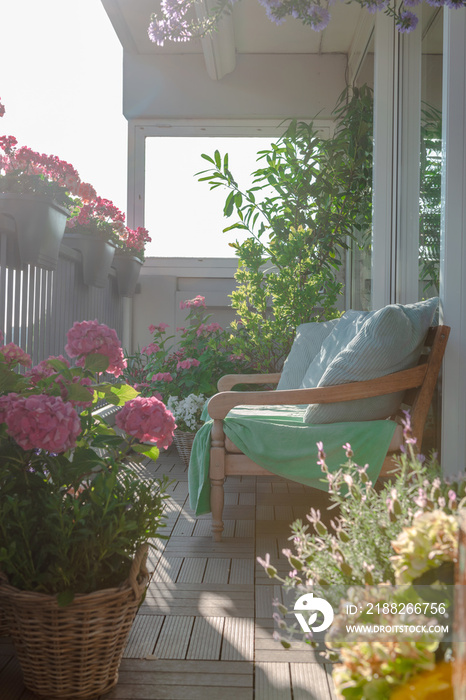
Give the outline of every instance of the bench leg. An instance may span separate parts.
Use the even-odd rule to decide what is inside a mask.
[[[220,542],[222,538],[222,533],[224,528],[224,524],[222,518],[224,502],[224,479],[211,479],[211,495],[212,527],[212,533],[215,541]]]

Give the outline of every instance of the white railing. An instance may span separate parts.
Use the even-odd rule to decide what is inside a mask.
[[[57,269],[53,271],[27,265],[20,269],[6,267],[6,234],[0,234],[0,329],[4,334],[4,343],[14,342],[31,355],[34,364],[51,355],[64,354],[67,332],[76,321],[97,319],[115,329],[120,339],[123,334],[123,299],[118,295],[114,269],[111,270],[106,287],[102,289],[84,285],[82,281],[81,254],[67,246],[61,245]]]

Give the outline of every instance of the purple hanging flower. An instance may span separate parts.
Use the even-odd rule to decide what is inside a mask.
[[[311,5],[307,12],[309,20],[308,20],[313,30],[318,31],[324,30],[327,26],[330,20],[330,14],[326,8],[321,7],[318,5]]]

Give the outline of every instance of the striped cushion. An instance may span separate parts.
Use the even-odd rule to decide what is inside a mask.
[[[299,388],[309,365],[314,358],[320,351],[322,343],[336,325],[339,319],[335,319],[327,322],[315,322],[303,324],[297,327],[295,339],[289,354],[285,361],[282,373],[277,388],[278,390],[293,389]]]
[[[322,375],[317,386],[325,386],[377,378],[415,366],[419,358],[427,331],[431,323],[438,305],[438,297],[409,305],[390,305],[369,315],[360,330],[348,344],[329,364]],[[385,418],[396,411],[403,398],[403,392],[384,396],[326,405],[311,404],[305,413],[304,422],[311,423],[326,423],[380,419]]]

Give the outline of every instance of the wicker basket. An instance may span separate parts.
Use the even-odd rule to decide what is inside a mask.
[[[195,436],[195,433],[183,431],[176,429],[174,433],[174,442],[178,452],[182,460],[186,467],[188,467],[190,458],[191,451]]]
[[[121,587],[101,590],[88,594],[78,594],[69,606],[59,607],[55,596],[38,593],[21,591],[0,581],[0,603],[6,613],[10,632],[23,673],[25,686],[34,693],[47,698],[74,699],[93,698],[110,690],[117,682],[120,663],[133,621],[149,580],[146,564],[148,546],[144,545],[138,551],[134,559],[128,579]]]

